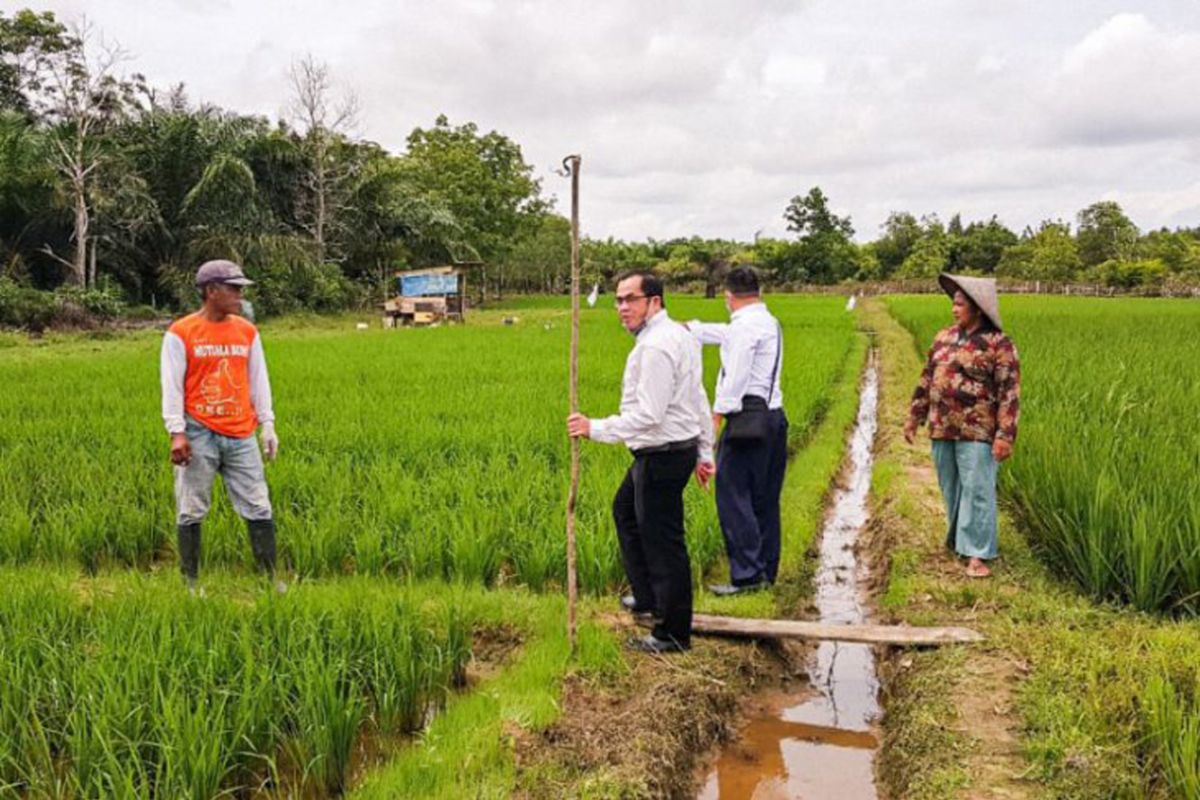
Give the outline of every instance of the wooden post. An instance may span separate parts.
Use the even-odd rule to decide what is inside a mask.
[[[571,413],[578,412],[578,356],[580,316],[579,177],[581,158],[578,154],[564,158],[563,166],[571,178],[571,305],[572,321],[570,345],[569,380],[569,404]],[[568,634],[572,658],[577,653],[577,621],[576,617],[577,597],[576,536],[576,512],[580,467],[580,441],[573,437],[570,441],[571,454],[570,484],[567,507],[567,578],[568,600]]]

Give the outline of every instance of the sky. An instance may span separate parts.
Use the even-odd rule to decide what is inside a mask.
[[[858,240],[874,239],[891,211],[1000,220],[1017,231],[1046,219],[1073,220],[1079,209],[1099,200],[1116,200],[1142,229],[1200,225],[1200,0],[1029,2],[1022,0],[814,0],[511,2],[480,0],[0,0],[0,9],[53,10],[62,20],[87,19],[131,54],[125,66],[161,86],[184,82],[191,99],[278,118],[287,109],[290,65],[307,54],[327,64],[339,86],[357,95],[361,110],[355,133],[400,153],[412,128],[431,126],[438,114],[504,133],[518,143],[560,211],[568,212],[569,186],[555,171],[567,153],[581,153],[581,224],[586,236],[638,239],[695,235],[739,239],[788,235],[782,213],[790,198],[819,184],[836,212],[851,216]]]

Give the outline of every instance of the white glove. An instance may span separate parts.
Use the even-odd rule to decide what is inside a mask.
[[[273,422],[262,423],[261,430],[261,444],[263,452],[268,461],[274,461],[277,455],[279,447],[279,440],[276,434]]]

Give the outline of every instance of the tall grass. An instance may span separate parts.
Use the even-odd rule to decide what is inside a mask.
[[[1195,344],[1200,338],[1200,305],[1190,301],[1130,299],[1110,300],[1006,296],[1002,301],[1005,320],[1021,355],[1023,374],[1021,424],[1014,456],[1000,471],[1001,488],[1043,556],[1096,598],[1118,600],[1148,611],[1200,612],[1200,368]],[[950,323],[948,299],[931,297],[896,297],[888,300],[890,310],[913,334],[923,352],[938,328]]]
[[[526,303],[513,327],[484,314],[465,327],[396,331],[282,327],[264,331],[283,446],[279,461],[267,468],[279,524],[282,558],[304,575],[358,573],[467,580],[488,585],[514,581],[539,589],[562,580],[565,560],[562,521],[569,457],[564,431],[569,320],[564,299]],[[171,473],[159,416],[156,333],[124,341],[10,348],[0,351],[0,382],[19,389],[0,395],[0,563],[78,564],[91,571],[115,564],[142,567],[171,556],[174,537]],[[785,329],[784,393],[796,443],[803,442],[824,412],[854,344],[853,320],[837,298],[788,296],[769,300]],[[579,518],[580,585],[598,593],[622,576],[608,505],[630,457],[620,447],[585,446]],[[632,344],[609,307],[584,311],[581,392],[583,410],[595,416],[615,412],[624,358]],[[205,564],[251,566],[245,532],[217,487],[217,501],[203,532]],[[711,498],[692,488],[686,496],[689,543],[698,573],[721,558],[723,547]],[[668,308],[675,318],[726,319],[719,302],[671,297]],[[716,377],[717,353],[708,347],[705,360],[710,384]]]
[[[1200,797],[1200,682],[1195,682],[1197,676],[1192,676],[1193,684],[1187,692],[1177,692],[1170,680],[1163,675],[1155,675],[1148,682],[1143,699],[1143,714],[1149,753],[1155,760],[1172,797],[1191,798]]]
[[[355,745],[363,734],[409,734],[422,726],[429,710],[440,705],[469,656],[469,630],[482,615],[480,602],[454,589],[429,586],[402,588],[361,579],[300,588],[282,597],[234,583],[225,586],[221,597],[193,598],[180,591],[174,580],[126,575],[79,584],[62,575],[9,569],[0,574],[0,631],[0,796],[211,798],[238,788],[253,788],[284,774],[289,792],[335,794],[345,788]]]

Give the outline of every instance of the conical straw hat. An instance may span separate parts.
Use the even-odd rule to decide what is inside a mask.
[[[952,299],[957,291],[961,291],[975,303],[983,314],[988,318],[997,330],[1003,330],[999,309],[996,285],[994,278],[985,278],[965,276],[958,276],[945,273],[938,276],[939,285]]]

